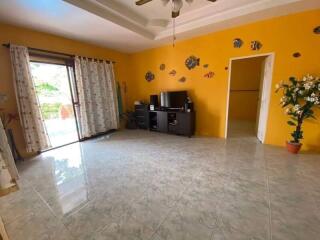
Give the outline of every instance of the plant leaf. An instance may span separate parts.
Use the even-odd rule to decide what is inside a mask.
[[[296,126],[296,122],[295,124],[293,121],[287,121],[287,123],[291,126]]]

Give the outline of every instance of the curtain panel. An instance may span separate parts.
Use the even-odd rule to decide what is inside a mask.
[[[81,138],[89,137],[113,129],[119,129],[119,115],[117,93],[114,72],[112,63],[107,63],[106,61],[90,59],[82,57],[75,57],[75,69],[79,98],[79,106],[78,113],[80,132]]]
[[[30,64],[28,49],[22,46],[10,45],[10,49],[11,61],[13,71],[15,92],[18,106],[20,120],[23,131],[26,144],[26,148],[27,152],[37,152],[51,147],[48,135],[45,127],[36,93],[35,88],[30,69]]]
[[[7,138],[1,119],[0,120],[0,190],[4,190],[9,188],[13,186],[15,186],[15,182],[12,180],[17,180],[19,177],[17,169],[12,155],[11,150],[8,143]]]

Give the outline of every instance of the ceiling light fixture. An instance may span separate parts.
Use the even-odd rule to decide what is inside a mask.
[[[166,6],[170,1],[172,4],[172,13],[171,15],[173,23],[173,47],[175,46],[176,36],[176,23],[175,19],[180,15],[180,10],[182,9],[183,5],[183,0],[162,0],[164,6]],[[143,5],[149,2],[153,1],[154,0],[138,0],[137,2],[136,0],[136,5],[139,6]],[[185,2],[187,2],[189,4],[193,3],[194,0],[185,0]],[[215,2],[218,0],[207,0],[207,1],[211,2]]]

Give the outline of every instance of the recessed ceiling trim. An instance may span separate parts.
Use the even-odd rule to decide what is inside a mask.
[[[129,21],[139,25],[144,26],[147,24],[148,20],[142,16],[132,11],[127,7],[120,4],[114,1],[106,0],[96,0],[96,2],[97,2],[103,6],[103,7],[108,9],[108,10],[113,12],[117,15],[128,20]]]
[[[243,4],[239,6],[235,7],[227,8],[213,14],[211,13],[216,9],[216,5],[211,5],[197,9],[194,10],[190,12],[187,12],[182,15],[178,18],[177,17],[176,24],[177,26],[191,22],[195,20],[201,19],[223,14],[233,14],[233,12],[235,12],[244,11],[246,15],[250,9],[252,11],[257,11],[279,6],[293,3],[302,1],[304,0],[276,0],[278,1],[270,0],[256,0],[255,2],[251,3]]]
[[[169,25],[170,21],[166,19],[152,19],[146,22],[148,23],[144,26],[149,27],[160,27],[165,28]]]
[[[278,1],[270,0],[260,0],[260,1],[224,11],[218,13],[213,15],[209,13],[215,7],[213,6],[207,7],[195,10],[196,12],[192,12],[181,15],[176,22],[176,33],[178,34],[190,31],[207,25],[225,21],[228,20],[246,15],[263,10],[292,3],[299,2],[303,0],[276,0]],[[172,35],[171,29],[172,25],[171,22],[168,26],[168,28],[162,31],[156,35],[155,40],[166,38]]]
[[[130,30],[150,40],[159,40],[167,38],[172,35],[172,24],[171,19],[148,19],[138,14],[128,7],[116,1],[102,0],[63,0],[94,14]],[[212,14],[216,9],[218,5],[214,4],[207,5],[203,7],[182,14],[176,20],[176,33],[179,34],[192,31],[192,30],[228,20],[275,7],[303,1],[304,0],[257,0],[257,1],[240,5],[240,7],[238,2],[238,7],[227,6],[227,8]]]
[[[62,0],[69,3],[75,6],[87,11],[105,19],[123,27],[136,33],[151,40],[155,40],[155,35],[154,33],[150,31],[144,26],[141,26],[141,22],[137,22],[131,19],[133,21],[129,21],[127,16],[122,14],[121,14],[114,9],[110,9],[108,6],[104,5],[105,7],[98,3],[98,4],[88,0]],[[143,23],[143,25],[145,25],[148,23]]]

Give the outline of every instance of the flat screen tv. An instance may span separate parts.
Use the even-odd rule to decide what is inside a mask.
[[[188,96],[187,93],[187,91],[176,91],[172,92],[161,92],[160,97],[161,103],[161,107],[165,108],[169,108],[174,109],[183,108]]]

